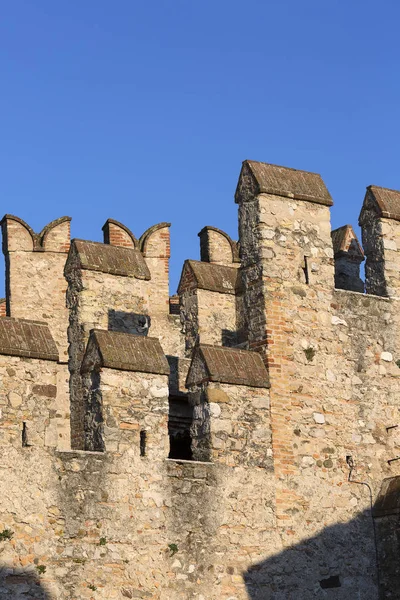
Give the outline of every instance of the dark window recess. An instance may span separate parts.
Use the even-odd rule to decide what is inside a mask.
[[[305,282],[308,286],[309,283],[309,275],[308,260],[307,256],[304,256],[303,269],[304,274]]]
[[[326,579],[323,579],[320,581],[320,585],[322,589],[326,589],[335,588],[341,587],[340,577],[337,575],[330,577]]]
[[[142,456],[142,457],[146,456],[146,449],[147,433],[145,430],[141,430],[143,431],[140,431],[140,456]]]
[[[169,416],[168,425],[170,444],[169,458],[174,459],[190,460],[193,458],[191,444],[192,442],[190,432],[193,416],[193,410],[186,397],[169,397]]]
[[[178,296],[174,296],[169,298],[169,314],[174,315],[180,315],[180,307],[179,298]]]
[[[22,427],[22,447],[27,447],[29,446],[28,442],[28,438],[27,427],[25,422],[23,422]]]

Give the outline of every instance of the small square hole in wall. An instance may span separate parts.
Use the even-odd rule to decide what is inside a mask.
[[[326,589],[335,588],[341,587],[341,584],[340,579],[338,575],[337,575],[324,579],[320,580],[320,585],[322,589]]]

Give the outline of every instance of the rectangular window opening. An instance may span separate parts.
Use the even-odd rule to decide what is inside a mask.
[[[303,270],[304,272],[305,282],[308,286],[309,284],[309,274],[308,261],[308,257],[306,256],[304,256]]]
[[[29,446],[28,441],[28,434],[27,429],[26,422],[23,422],[22,425],[22,447],[27,447]]]
[[[169,401],[169,413],[168,428],[170,444],[170,450],[168,458],[172,459],[193,460],[192,447],[191,428],[193,417],[193,410],[188,401],[187,397],[170,396]]]
[[[142,457],[146,456],[146,449],[147,433],[145,430],[141,430],[140,433],[140,456]]]

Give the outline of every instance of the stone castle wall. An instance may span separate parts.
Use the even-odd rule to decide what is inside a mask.
[[[0,319],[0,481],[3,497],[0,507],[0,598],[37,598],[55,600],[143,598],[157,600],[279,600],[333,598],[338,600],[400,598],[397,553],[400,536],[400,461],[399,395],[400,389],[399,272],[400,192],[369,186],[360,217],[366,258],[366,294],[358,272],[364,253],[350,225],[330,232],[330,195],[319,175],[245,160],[235,196],[239,211],[239,243],[212,226],[200,231],[201,261],[186,260],[178,290],[180,313],[177,317],[168,291],[169,223],[160,223],[136,238],[126,226],[109,218],[104,227],[104,244],[69,239],[69,218],[58,219],[37,235],[19,218],[7,214],[2,221],[7,277],[5,310]]]

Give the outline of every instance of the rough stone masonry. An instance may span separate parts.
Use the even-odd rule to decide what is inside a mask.
[[[205,600],[365,600],[400,599],[400,414],[400,192],[369,185],[361,211],[362,245],[349,224],[331,232],[330,217],[331,197],[320,175],[253,161],[243,162],[235,196],[239,214],[239,241],[234,241],[221,229],[209,225],[200,231],[200,260],[186,260],[176,296],[169,297],[169,223],[159,223],[137,238],[126,226],[110,218],[103,227],[104,243],[70,239],[70,218],[61,217],[36,234],[22,219],[6,214],[1,222],[6,269],[6,298],[0,301],[0,599],[82,600],[86,599]],[[366,258],[365,284],[360,277],[360,265]]]

